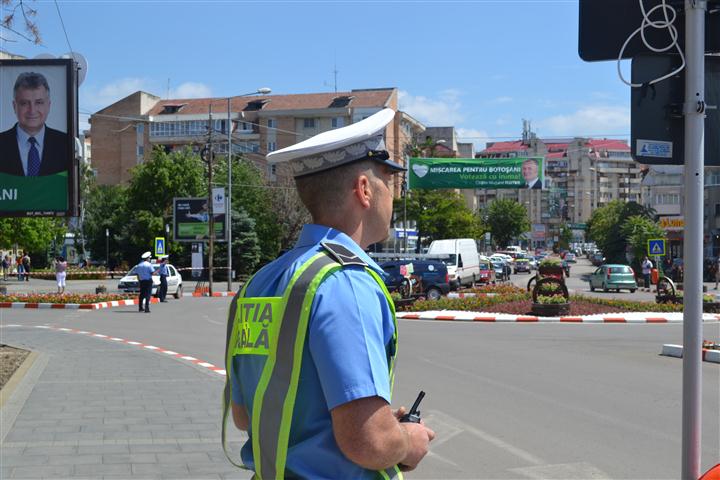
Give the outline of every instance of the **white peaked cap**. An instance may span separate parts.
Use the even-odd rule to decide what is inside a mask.
[[[288,162],[295,177],[303,176],[319,172],[364,159],[375,160],[385,164],[398,171],[405,171],[404,167],[390,160],[384,141],[384,131],[386,127],[393,119],[396,111],[386,108],[355,124],[321,133],[299,143],[267,154],[268,164],[275,164]]]

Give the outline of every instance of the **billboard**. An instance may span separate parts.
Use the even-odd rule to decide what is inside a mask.
[[[526,158],[506,158],[502,159],[480,158],[469,159],[457,158],[410,158],[409,181],[409,189],[473,189],[477,188],[488,189],[542,189],[545,177],[544,172],[544,159],[540,157],[528,157]]]
[[[77,168],[75,160],[75,138],[77,134],[77,88],[72,59],[35,59],[31,60],[0,60],[0,216],[12,217],[35,216],[67,216],[75,214],[77,202]]]
[[[209,224],[208,201],[208,197],[188,198],[176,198],[173,199],[174,233],[174,241],[180,241],[195,242],[209,240]],[[226,241],[226,236],[225,221],[226,217],[225,213],[213,213],[214,221],[215,241]]]

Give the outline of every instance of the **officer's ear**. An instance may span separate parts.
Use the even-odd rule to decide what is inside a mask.
[[[371,178],[364,172],[358,175],[355,179],[353,187],[353,193],[355,197],[360,203],[361,206],[366,209],[370,207],[370,203],[372,199]]]

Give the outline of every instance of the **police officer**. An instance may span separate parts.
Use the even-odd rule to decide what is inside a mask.
[[[392,411],[390,406],[397,337],[394,307],[381,278],[383,271],[363,250],[387,237],[392,213],[394,177],[405,168],[389,160],[382,133],[394,117],[394,110],[385,109],[360,122],[318,135],[298,144],[267,154],[270,163],[287,163],[293,173],[300,198],[311,213],[313,223],[304,226],[296,246],[257,272],[244,286],[231,305],[228,324],[226,406],[223,421],[223,446],[228,402],[236,428],[249,431],[249,439],[241,449],[242,464],[255,472],[256,478],[402,478],[401,470],[413,470],[426,454],[435,433],[422,423],[399,423],[403,410]]]
[[[144,313],[150,313],[149,307],[152,290],[152,280],[153,268],[148,259],[152,256],[151,252],[147,251],[141,255],[141,261],[135,268],[137,277],[138,277],[140,289],[139,296],[139,311],[143,312],[143,300],[145,301],[144,308]]]
[[[167,261],[167,257],[163,257],[160,262],[160,265],[158,269],[158,273],[160,280],[160,285],[158,293],[159,300],[164,303],[166,302],[167,288],[168,287],[167,278],[169,274],[168,264]]]

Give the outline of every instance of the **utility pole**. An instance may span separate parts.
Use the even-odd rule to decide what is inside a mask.
[[[208,266],[209,272],[208,292],[211,297],[213,294],[213,265],[214,243],[214,235],[215,237],[214,226],[213,198],[212,194],[213,168],[213,132],[212,109],[212,103],[210,103],[209,108],[208,139],[208,211],[209,217],[208,221],[209,229]]]
[[[226,194],[226,225],[225,225],[227,233],[227,291],[232,292],[232,238],[231,227],[232,216],[231,211],[232,205],[231,201],[232,183],[232,132],[231,109],[231,100],[228,96],[227,103],[227,107],[228,111],[227,116],[227,132],[228,152],[227,156],[228,168],[228,190]]]

